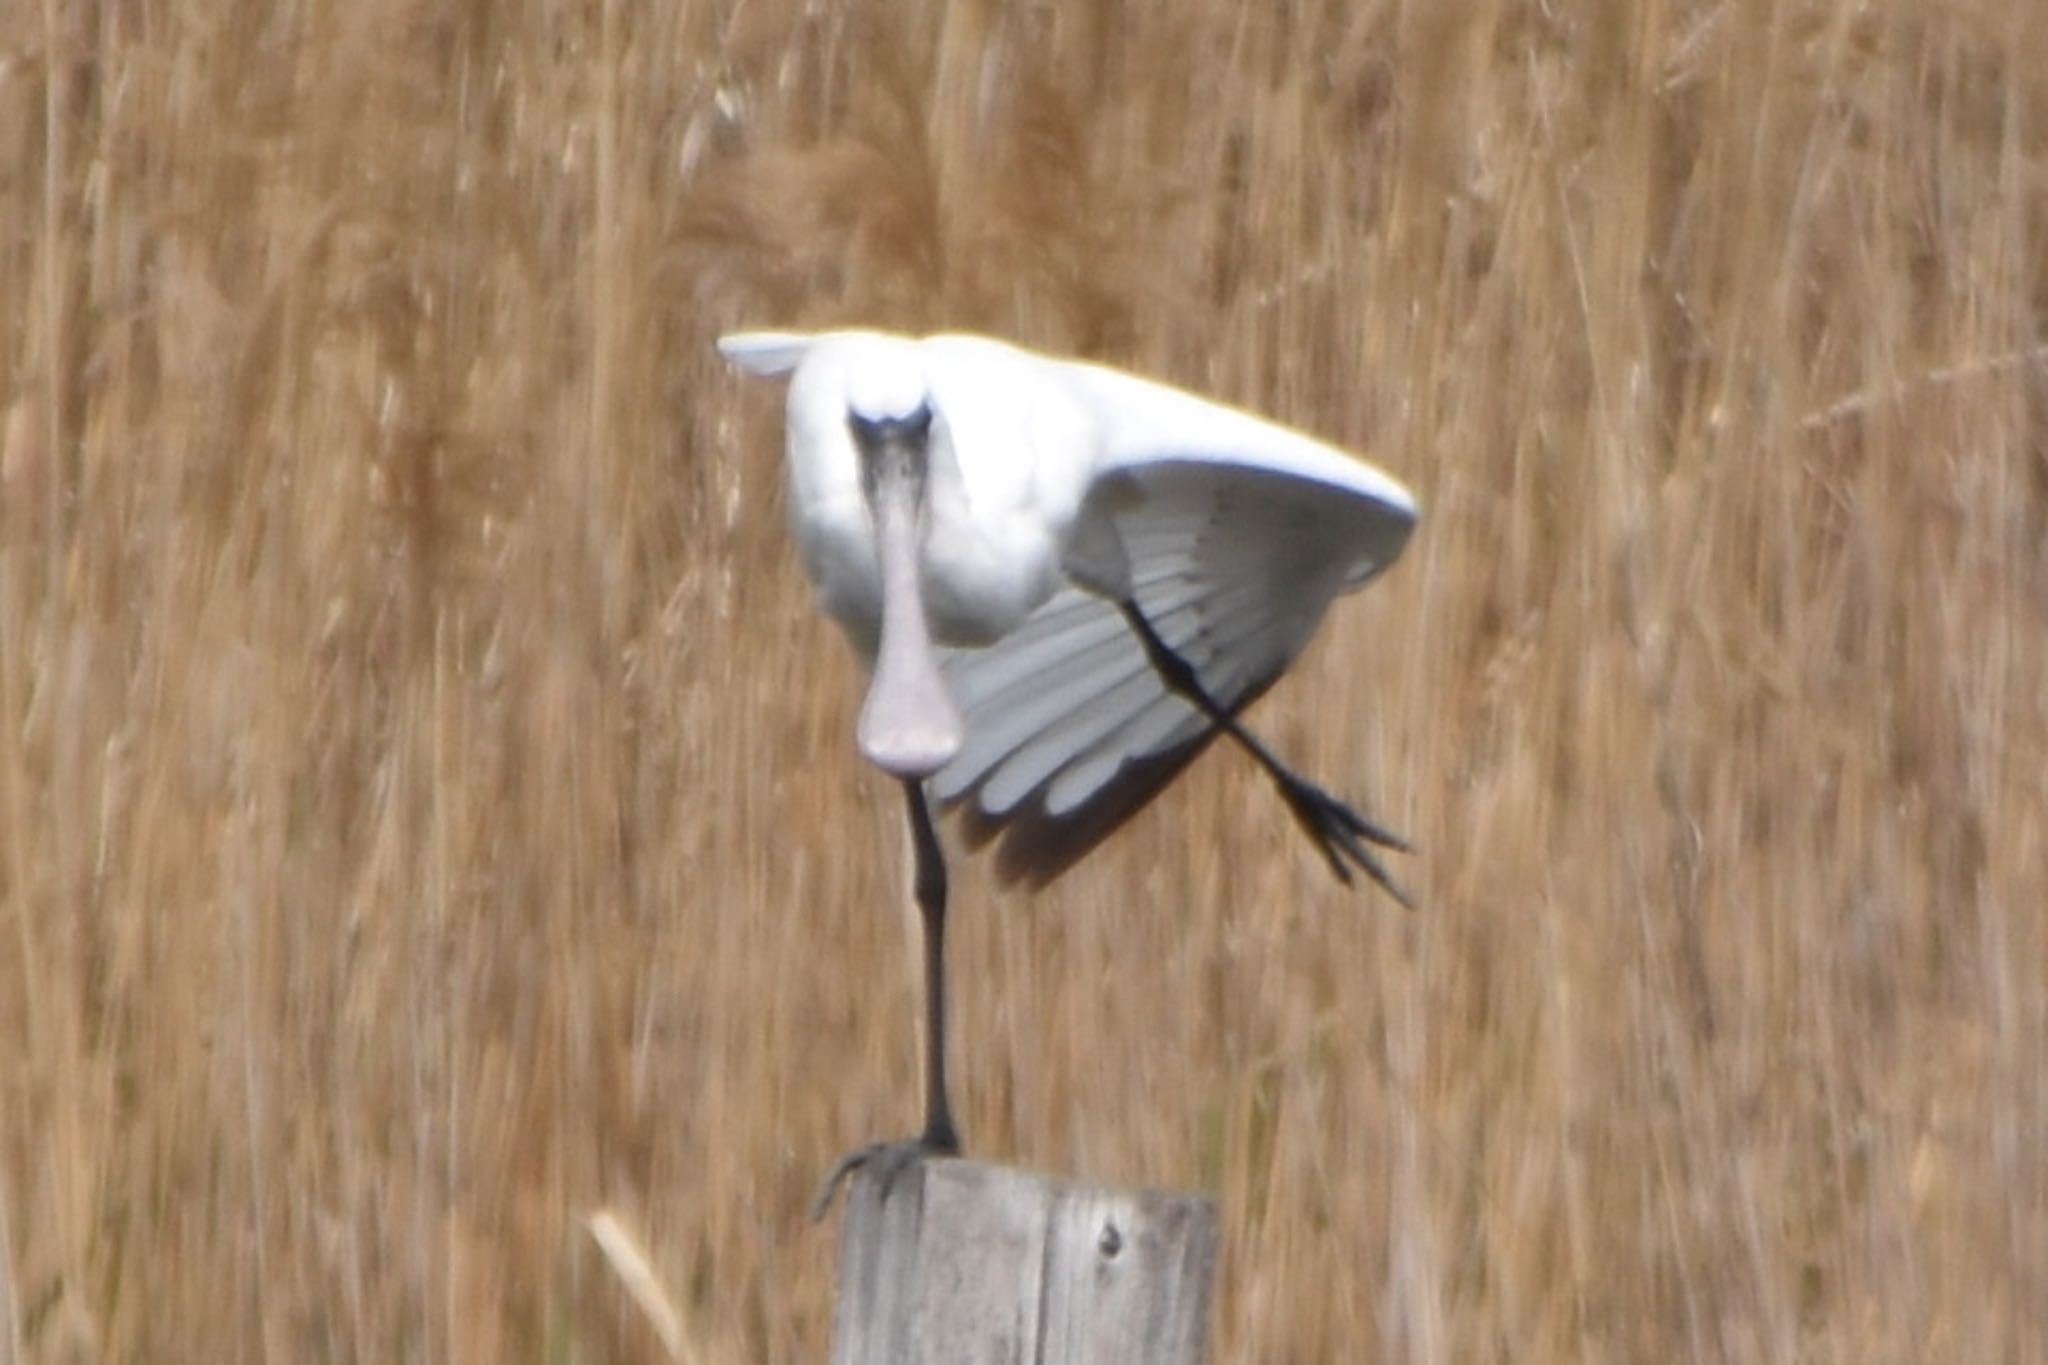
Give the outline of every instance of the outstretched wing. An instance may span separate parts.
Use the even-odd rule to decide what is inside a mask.
[[[1082,513],[1113,525],[1129,565],[1133,597],[1160,636],[1194,667],[1212,698],[1233,712],[1250,704],[1282,673],[1309,639],[1335,595],[1363,584],[1397,556],[1416,518],[1407,491],[1378,470],[1301,434],[1183,392],[1102,367],[1054,362],[1061,380],[1096,417],[1102,435],[1098,471]],[[943,666],[968,725],[963,752],[933,779],[933,794],[962,810],[971,841],[1001,838],[997,871],[1006,879],[1044,883],[1074,863],[1144,804],[1204,748],[1215,732],[1193,705],[1167,690],[1115,603],[1070,585],[1041,607],[1023,626],[987,649],[949,652]]]
[[[794,371],[817,340],[817,334],[774,331],[751,331],[726,334],[718,339],[717,348],[723,358],[751,374],[763,377],[778,377]]]

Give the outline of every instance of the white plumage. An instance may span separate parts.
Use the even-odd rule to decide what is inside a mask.
[[[915,583],[932,654],[958,719],[915,737],[918,761],[884,767],[928,780],[931,794],[970,812],[970,830],[984,837],[1006,831],[1001,870],[1040,881],[1064,868],[1152,795],[1217,732],[1211,719],[1165,681],[1123,612],[1132,602],[1221,708],[1234,715],[1276,679],[1305,645],[1335,597],[1365,583],[1396,558],[1418,517],[1412,495],[1385,473],[1326,444],[1243,411],[1104,366],[1047,357],[987,337],[840,331],[813,334],[746,332],[724,337],[720,352],[750,373],[788,376],[787,451],[791,528],[822,607],[839,621],[871,669],[883,647],[886,583],[870,478],[849,419],[902,419],[929,410],[928,460],[915,529]],[[871,695],[862,741],[893,719]]]

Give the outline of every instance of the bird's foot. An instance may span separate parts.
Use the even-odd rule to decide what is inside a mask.
[[[874,1142],[854,1149],[840,1158],[826,1178],[811,1210],[813,1221],[821,1220],[828,1211],[840,1187],[856,1172],[865,1170],[878,1181],[880,1197],[886,1200],[893,1185],[910,1168],[930,1158],[958,1156],[962,1150],[957,1135],[949,1129],[931,1130],[916,1138]]]
[[[1406,908],[1415,904],[1407,891],[1395,881],[1371,846],[1375,845],[1402,852],[1412,851],[1407,842],[1357,813],[1352,807],[1314,784],[1291,773],[1275,774],[1281,793],[1293,814],[1317,845],[1340,882],[1349,885],[1352,880],[1351,864],[1355,864]]]

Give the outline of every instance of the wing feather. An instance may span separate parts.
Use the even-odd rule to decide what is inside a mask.
[[[718,339],[717,347],[722,357],[750,373],[761,377],[774,377],[788,374],[796,369],[817,339],[817,335],[776,331],[733,332]]]
[[[1161,698],[1162,688],[1141,656],[1138,669],[1120,683],[1060,717],[1057,723],[1043,727],[1007,754],[982,784],[982,805],[992,813],[1009,810],[1027,795],[1034,794],[1080,759],[1092,752],[1103,737],[1122,728],[1130,719]]]
[[[968,745],[934,782],[935,793],[962,811],[970,841],[1000,840],[996,870],[1006,880],[1048,881],[1100,842],[1186,766],[1213,737],[1212,727],[1187,701],[1167,690],[1115,603],[1071,587],[1056,595],[1017,632],[987,649],[951,653],[945,667],[967,717]],[[1375,472],[1342,481],[1210,458],[1140,458],[1126,451],[1096,510],[1114,525],[1129,563],[1134,598],[1157,633],[1191,665],[1219,705],[1238,711],[1260,696],[1298,654],[1336,595],[1364,582],[1397,553],[1413,518],[1411,502],[1381,497],[1389,481]],[[1315,452],[1345,466],[1355,463],[1311,443]],[[1333,472],[1314,460],[1316,475]]]

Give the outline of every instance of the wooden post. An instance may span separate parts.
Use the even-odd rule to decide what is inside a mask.
[[[1162,1192],[1097,1188],[964,1160],[936,1159],[906,1169],[882,1199],[879,1182],[863,1170],[852,1181],[843,1225],[832,1365],[977,1365],[1029,1361],[1058,1365],[1199,1365],[1204,1353],[1216,1243],[1215,1206],[1206,1198]]]

